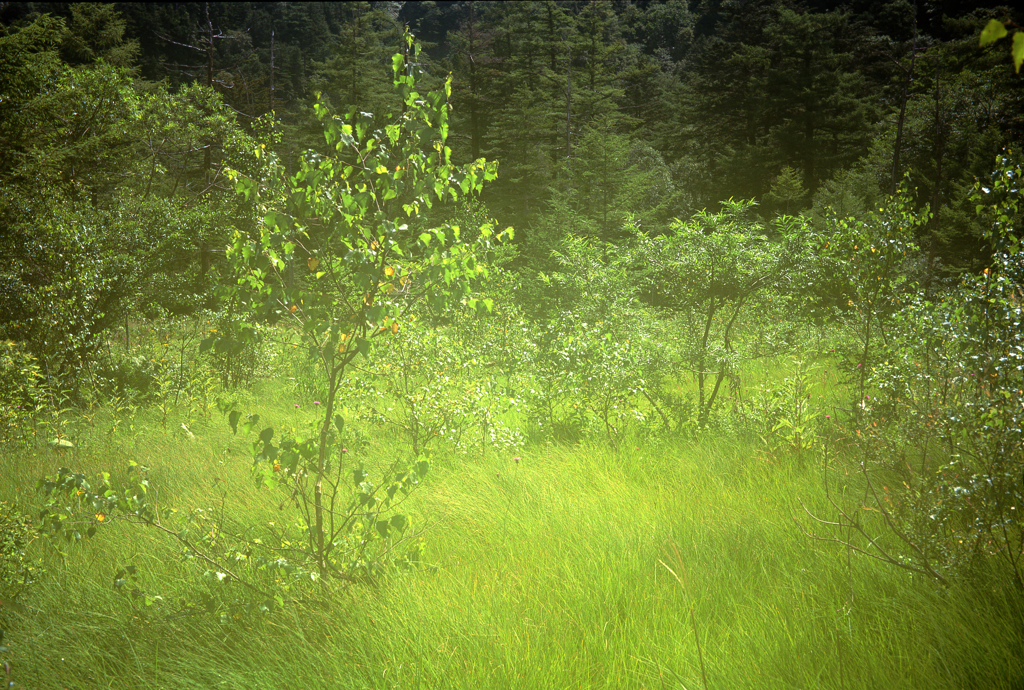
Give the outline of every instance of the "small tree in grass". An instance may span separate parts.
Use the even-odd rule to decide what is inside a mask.
[[[944,585],[984,576],[1024,591],[1024,484],[1024,279],[1024,254],[1019,230],[1024,212],[1023,165],[1007,152],[998,156],[991,179],[977,184],[973,198],[980,219],[989,225],[984,235],[992,255],[988,266],[977,275],[967,275],[931,300],[925,295],[907,295],[898,303],[872,298],[876,311],[891,310],[885,315],[888,338],[878,349],[865,384],[872,389],[873,401],[861,406],[849,453],[861,474],[863,493],[851,502],[836,494],[830,497],[832,515],[809,514],[818,530],[810,535],[819,540],[835,542],[889,564],[928,577]],[[888,265],[885,253],[894,250],[891,244],[874,243],[868,251],[880,265]],[[860,283],[872,286],[873,270]]]
[[[256,449],[256,464],[267,483],[286,483],[309,518],[309,552],[322,576],[345,571],[335,548],[359,524],[368,539],[375,533],[384,538],[407,522],[397,515],[389,523],[356,517],[371,508],[377,509],[415,482],[428,466],[422,457],[409,467],[396,466],[383,492],[369,483],[362,467],[352,467],[356,496],[352,508],[338,513],[341,490],[342,450],[335,440],[343,430],[339,394],[346,371],[357,357],[371,355],[375,339],[396,336],[408,311],[422,301],[435,310],[464,302],[482,309],[491,306],[471,296],[475,282],[486,277],[492,244],[504,238],[486,224],[465,238],[459,226],[429,227],[422,214],[434,205],[477,195],[484,181],[496,179],[496,164],[481,159],[464,166],[453,166],[447,144],[451,78],[440,92],[420,93],[416,89],[418,45],[407,34],[405,53],[393,56],[394,83],[403,103],[401,111],[388,114],[384,127],[375,131],[373,114],[356,112],[337,118],[321,101],[316,107],[330,155],[307,154],[293,175],[273,163],[265,180],[236,177],[237,191],[255,205],[264,220],[253,237],[237,232],[228,253],[239,279],[229,294],[257,320],[284,318],[295,324],[298,336],[328,383],[316,437],[306,439],[284,438],[275,446],[273,428],[262,429]],[[244,323],[236,333],[240,342],[255,331]],[[233,427],[241,417],[237,410],[230,415]]]
[[[668,234],[652,237],[637,233],[630,260],[638,272],[641,294],[659,311],[672,318],[675,332],[667,335],[678,342],[678,372],[693,375],[697,384],[696,428],[702,429],[707,425],[724,381],[736,371],[740,357],[736,343],[736,329],[742,313],[757,297],[774,289],[785,289],[805,258],[807,246],[806,225],[801,219],[783,216],[773,221],[771,231],[782,238],[778,243],[768,239],[766,227],[745,218],[753,203],[728,201],[724,211],[717,214],[701,212],[686,222],[675,220]]]
[[[395,462],[376,478],[348,452],[340,394],[346,373],[357,356],[372,356],[380,339],[398,337],[409,310],[426,301],[434,310],[461,303],[485,310],[489,305],[472,297],[475,284],[486,276],[491,246],[505,236],[484,224],[467,239],[456,225],[431,227],[422,214],[434,204],[478,195],[484,181],[496,178],[496,165],[482,160],[460,167],[451,164],[447,146],[450,79],[442,91],[420,94],[416,89],[416,59],[420,48],[407,36],[405,53],[394,56],[394,83],[403,104],[380,129],[372,130],[373,115],[356,112],[337,118],[321,103],[316,106],[330,154],[308,153],[291,175],[272,160],[263,179],[234,175],[238,191],[263,218],[252,234],[235,233],[228,255],[237,280],[225,292],[241,317],[230,337],[204,341],[201,348],[229,351],[257,337],[260,322],[284,320],[294,325],[293,338],[302,342],[326,383],[314,427],[309,435],[276,434],[274,428],[262,428],[252,445],[257,483],[286,490],[279,509],[294,508],[298,514],[287,526],[229,525],[222,515],[211,527],[209,514],[198,510],[184,527],[161,511],[144,475],[118,488],[104,472],[95,482],[66,468],[38,483],[49,500],[40,520],[44,530],[75,540],[93,535],[115,517],[154,527],[179,542],[188,560],[206,566],[205,578],[214,587],[233,582],[260,598],[257,602],[226,594],[202,597],[207,610],[265,610],[284,601],[291,580],[363,581],[399,559],[399,544],[410,539],[410,519],[393,511],[428,469],[427,457]],[[234,429],[259,430],[259,417],[230,409],[229,421]]]

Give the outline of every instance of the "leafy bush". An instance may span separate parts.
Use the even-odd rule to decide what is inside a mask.
[[[695,378],[697,385],[697,430],[707,426],[724,383],[737,373],[741,362],[750,356],[741,350],[738,325],[745,311],[762,295],[779,291],[785,292],[807,258],[807,225],[800,219],[780,217],[768,228],[749,219],[754,203],[729,201],[722,213],[701,212],[685,222],[675,221],[667,235],[650,237],[637,233],[629,260],[637,268],[636,281],[642,296],[667,320],[666,335],[677,343],[675,371]],[[780,237],[781,244],[771,241],[768,232]]]
[[[377,506],[386,506],[397,491],[408,489],[426,470],[428,460],[417,455],[406,466],[385,467],[380,485],[370,484],[362,467],[353,467],[336,442],[344,427],[342,392],[356,357],[372,357],[379,342],[398,337],[416,304],[437,313],[461,304],[485,310],[486,302],[473,297],[473,286],[487,276],[493,246],[504,238],[488,224],[466,230],[454,225],[431,227],[425,212],[434,205],[479,195],[484,182],[496,178],[496,165],[481,159],[462,167],[452,164],[447,146],[450,79],[441,91],[420,94],[416,89],[419,46],[407,35],[407,52],[393,56],[394,86],[405,107],[388,115],[384,127],[369,114],[355,109],[347,118],[334,115],[322,100],[315,106],[331,155],[307,153],[293,172],[273,160],[264,178],[236,176],[237,192],[252,204],[262,223],[254,233],[236,232],[228,252],[236,282],[226,293],[240,315],[227,337],[206,339],[202,348],[232,355],[245,344],[260,341],[259,324],[285,321],[294,327],[294,337],[322,370],[317,382],[325,383],[315,434],[277,436],[272,428],[263,429],[254,448],[257,472],[268,482],[286,481],[296,506],[302,510],[308,536],[300,555],[313,561],[320,581],[351,577],[351,567],[362,567],[364,546],[354,534],[389,536],[388,524],[400,533],[408,522],[396,515],[387,524],[378,518]],[[358,497],[351,501],[343,477],[354,477]],[[398,556],[388,547],[380,556],[393,561]],[[240,412],[230,413],[233,427],[239,421]],[[377,497],[384,488],[387,500]]]
[[[821,412],[818,406],[812,402],[812,394],[810,390],[811,378],[818,366],[810,363],[805,359],[798,358],[793,360],[792,373],[777,383],[761,384],[744,407],[744,413],[750,420],[771,456],[795,456],[800,466],[804,466],[810,454],[819,443],[818,425]]]
[[[914,230],[929,221],[930,211],[915,212],[907,189],[902,189],[899,194],[888,198],[880,211],[870,213],[864,218],[828,218],[826,232],[819,239],[820,256],[814,276],[822,281],[818,292],[846,295],[846,305],[840,305],[840,319],[852,336],[854,346],[842,353],[851,376],[856,383],[854,410],[861,406],[867,393],[868,372],[877,364],[883,344],[891,340],[890,330],[893,316],[901,310],[919,287],[914,279],[919,250],[914,241]]]
[[[6,502],[0,502],[0,602],[14,600],[30,585],[34,582],[39,573],[38,568],[30,563],[26,553],[26,548],[33,538],[34,526],[29,516],[23,514]]]
[[[35,408],[39,397],[42,378],[40,368],[34,357],[12,341],[0,342],[0,443],[16,443],[25,440],[32,412]]]
[[[999,564],[1017,588],[1024,591],[1024,459],[1024,262],[1016,229],[1024,197],[1020,188],[1024,167],[1003,155],[990,183],[976,189],[977,211],[990,220],[991,264],[978,275],[964,277],[960,284],[934,299],[902,297],[897,306],[891,297],[865,301],[879,312],[862,316],[864,353],[877,353],[863,360],[865,371],[860,377],[863,394],[854,416],[853,456],[866,488],[857,509],[835,507],[839,516],[830,526],[861,535],[867,542],[854,546],[848,537],[834,538],[892,564],[949,583]],[[878,528],[896,537],[892,544],[882,545],[854,512],[866,510],[882,517]],[[869,351],[867,337],[871,323],[884,324],[888,344]],[[881,298],[888,290],[888,280],[875,293]],[[880,282],[868,276],[865,283]]]
[[[532,334],[532,375],[523,381],[523,391],[530,422],[530,432],[537,438],[565,442],[577,442],[587,434],[603,436],[614,448],[629,430],[651,423],[647,378],[649,353],[640,339],[624,338],[616,334],[610,322],[590,323],[575,313],[567,312],[558,319],[538,326]]]

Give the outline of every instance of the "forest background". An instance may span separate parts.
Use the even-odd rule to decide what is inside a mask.
[[[929,280],[982,266],[982,230],[969,199],[974,180],[986,174],[995,155],[1022,136],[1021,84],[1003,50],[978,48],[978,29],[990,18],[1008,19],[1009,10],[968,3],[855,2],[838,9],[830,3],[353,3],[351,4],[4,4],[3,126],[4,256],[3,319],[37,331],[26,296],[48,282],[54,248],[25,240],[40,235],[38,220],[62,204],[66,213],[99,215],[111,229],[98,239],[136,256],[119,271],[106,271],[93,303],[66,311],[69,334],[80,320],[117,318],[126,301],[182,313],[204,303],[223,263],[234,193],[222,174],[227,167],[253,168],[253,142],[261,141],[286,161],[323,146],[311,105],[318,91],[341,113],[354,106],[377,115],[396,106],[387,67],[406,23],[425,46],[423,69],[436,87],[448,72],[453,75],[452,157],[461,163],[484,156],[502,165],[502,184],[484,192],[486,211],[517,230],[518,270],[532,309],[546,304],[532,276],[556,268],[550,255],[566,233],[618,240],[628,214],[650,233],[730,199],[756,199],[761,218],[804,211],[819,220],[830,206],[841,216],[873,209],[908,176],[916,207],[935,210],[915,237],[927,251]],[[161,222],[131,222],[157,214]]]

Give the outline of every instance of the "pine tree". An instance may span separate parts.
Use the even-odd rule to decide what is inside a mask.
[[[324,94],[329,104],[339,113],[348,113],[357,107],[360,111],[382,116],[390,109],[400,108],[400,104],[392,92],[391,56],[401,48],[402,27],[396,22],[393,15],[369,2],[350,2],[342,5],[337,18],[340,22],[335,44],[331,47],[331,55],[326,60],[312,62],[313,74],[310,81],[312,89]]]
[[[494,54],[495,29],[485,22],[477,8],[478,3],[471,1],[466,3],[468,15],[457,30],[448,32],[445,46],[451,51],[448,63],[453,74],[453,106],[452,139],[454,159],[458,161],[473,160],[481,157],[490,113],[501,97],[494,87],[500,74],[495,68],[499,58]]]

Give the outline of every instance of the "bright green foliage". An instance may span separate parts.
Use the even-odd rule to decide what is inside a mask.
[[[653,237],[637,234],[631,260],[638,267],[640,288],[646,300],[673,321],[666,335],[678,341],[676,376],[689,375],[696,379],[698,396],[695,422],[698,429],[706,427],[724,381],[737,372],[741,358],[734,330],[745,308],[761,294],[776,290],[785,290],[805,257],[806,225],[799,219],[783,217],[776,220],[771,230],[782,237],[782,245],[769,241],[764,226],[749,219],[752,203],[732,201],[726,211],[716,214],[705,212],[695,215],[688,221],[675,221],[669,234]]]
[[[861,499],[850,508],[833,501],[835,514],[830,523],[842,535],[832,539],[902,569],[930,577],[947,586],[969,579],[995,577],[1024,591],[1024,530],[1019,515],[1024,498],[1020,480],[1024,469],[1024,306],[1024,269],[1016,233],[1021,205],[1020,182],[1024,169],[1008,155],[1002,155],[990,182],[976,189],[977,210],[989,224],[990,266],[936,297],[903,294],[900,284],[863,272],[864,266],[893,264],[897,271],[910,244],[902,246],[898,234],[874,235],[867,255],[859,244],[850,262],[860,286],[861,320],[856,324],[863,349],[859,372],[859,396],[851,429],[852,453],[865,487]],[[894,215],[905,231],[915,222],[913,215]],[[865,510],[879,519],[866,523],[859,516]],[[869,306],[874,314],[869,323],[865,311]],[[865,347],[867,337],[881,342]]]
[[[722,214],[700,213],[686,222],[675,220],[667,234],[649,235],[633,220],[624,226],[629,239],[618,245],[570,236],[555,255],[562,270],[545,281],[561,289],[556,298],[563,310],[538,337],[539,388],[533,394],[534,417],[551,427],[559,410],[578,410],[571,426],[577,435],[587,424],[587,415],[597,415],[610,439],[630,420],[672,428],[692,431],[706,429],[726,382],[730,393],[737,394],[741,362],[764,353],[770,330],[762,325],[766,313],[781,313],[785,294],[808,259],[808,232],[804,221],[781,216],[768,228],[750,218],[752,202],[732,202]],[[696,401],[689,401],[691,380],[696,390]],[[767,231],[780,237],[770,241]]]
[[[519,348],[505,348],[500,345],[506,338],[505,329],[513,320],[494,314],[479,314],[467,311],[456,312],[449,325],[432,325],[425,319],[412,318],[405,321],[400,338],[390,338],[382,343],[371,381],[376,385],[363,387],[361,400],[348,404],[360,407],[360,416],[407,443],[415,457],[426,452],[456,450],[473,458],[478,451],[485,458],[489,448],[511,450],[521,443],[521,433],[508,427],[500,418],[514,407],[514,363],[506,360],[507,352],[517,357]]]
[[[531,376],[524,381],[524,397],[529,418],[528,432],[532,438],[565,443],[578,442],[588,435],[603,438],[611,448],[619,448],[623,437],[656,421],[645,401],[650,395],[646,378],[653,370],[650,351],[641,340],[629,340],[610,322],[590,322],[581,314],[565,311],[556,319],[535,328],[532,337]]]
[[[29,516],[22,514],[6,502],[0,502],[0,602],[9,602],[17,597],[30,585],[34,582],[39,573],[37,567],[31,564],[26,552],[27,546],[34,536],[32,520]]]
[[[1004,562],[1019,588],[1024,589],[1024,523],[1019,514],[1024,508],[1021,474],[1024,470],[1024,349],[1024,259],[1016,229],[1020,223],[1022,164],[1003,154],[990,181],[978,185],[975,197],[980,215],[987,221],[992,264],[978,275],[965,277],[961,284],[937,301],[917,300],[901,314],[900,329],[887,352],[889,359],[872,374],[872,382],[882,390],[875,416],[891,419],[911,442],[903,452],[906,474],[915,479],[903,499],[906,518],[936,560],[955,573],[978,568],[989,556]]]
[[[17,443],[26,435],[29,420],[39,395],[42,376],[39,366],[33,357],[12,341],[0,342],[0,445]]]
[[[751,400],[749,406],[759,435],[769,454],[775,457],[793,455],[801,467],[805,466],[808,457],[820,443],[819,427],[821,414],[820,407],[811,401],[813,379],[820,367],[803,359],[794,359],[791,374],[775,384],[762,384]]]
[[[123,488],[114,486],[109,473],[102,473],[91,483],[84,474],[60,467],[56,475],[38,480],[37,489],[47,498],[47,505],[40,515],[40,532],[61,538],[68,542],[78,542],[97,533],[97,527],[115,516],[145,522],[151,522],[157,519],[157,507],[148,502],[149,483],[145,477],[126,483]]]
[[[561,311],[544,322],[536,323],[529,330],[529,374],[523,382],[530,419],[530,432],[534,437],[577,441],[586,434],[603,437],[615,448],[626,434],[663,420],[655,417],[649,403],[656,394],[657,368],[658,353],[655,342],[658,325],[640,301],[627,248],[593,238],[568,236],[554,255],[560,271],[541,277],[545,290],[553,293]],[[634,220],[624,225],[625,234],[636,228]]]
[[[473,286],[487,275],[488,254],[496,238],[491,225],[464,230],[456,226],[427,227],[421,215],[434,206],[478,195],[484,182],[496,178],[496,164],[479,160],[461,167],[452,164],[447,146],[450,81],[441,92],[417,92],[419,46],[406,36],[406,53],[393,56],[394,82],[403,110],[390,113],[382,128],[370,115],[353,110],[346,118],[335,117],[322,102],[316,106],[331,155],[308,154],[294,173],[287,175],[280,165],[272,165],[266,178],[260,180],[237,176],[237,191],[255,206],[263,221],[256,234],[236,233],[229,254],[238,279],[229,297],[257,321],[284,318],[296,325],[296,333],[326,383],[318,432],[307,438],[270,443],[275,431],[264,429],[256,456],[257,471],[266,477],[271,462],[281,465],[283,477],[302,499],[310,531],[306,554],[316,562],[320,576],[343,574],[354,564],[365,566],[342,547],[361,503],[356,502],[342,520],[331,509],[342,490],[334,475],[345,464],[334,437],[343,430],[339,394],[347,370],[358,355],[371,356],[375,339],[399,336],[407,312],[417,304],[438,311],[464,303],[471,308],[487,307],[472,295]],[[395,481],[404,486],[414,475],[402,470]],[[243,325],[237,335],[252,338],[252,328]]]
[[[879,212],[870,214],[864,219],[830,218],[819,249],[827,267],[819,275],[829,280],[825,289],[847,295],[845,308],[846,322],[856,338],[856,350],[847,354],[848,365],[858,384],[858,399],[853,401],[855,406],[863,406],[869,369],[877,360],[879,343],[887,341],[891,317],[904,305],[904,301],[917,287],[911,276],[918,249],[914,241],[915,227],[928,221],[928,213],[915,213],[906,194],[890,198]],[[845,289],[834,284],[834,276],[842,276],[846,283]]]

